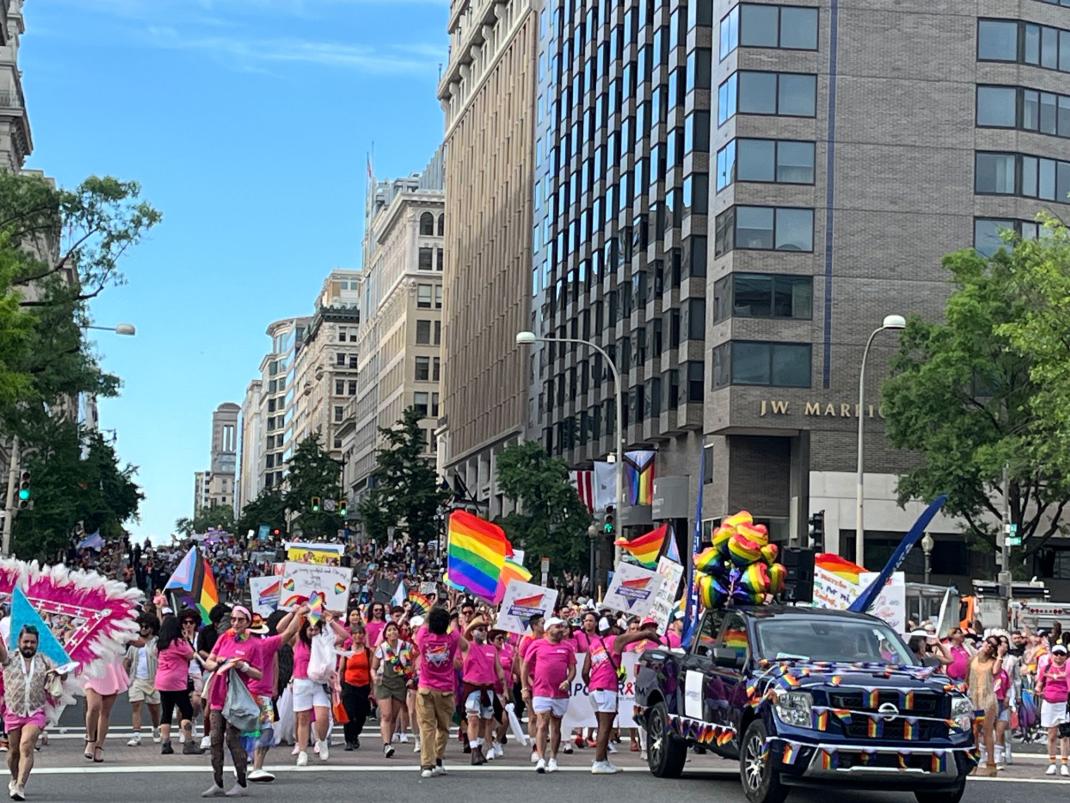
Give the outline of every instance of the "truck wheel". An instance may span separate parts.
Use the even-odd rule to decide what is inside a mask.
[[[965,778],[963,778],[956,789],[949,791],[915,791],[915,797],[918,803],[959,803],[964,794],[966,783]]]
[[[760,720],[754,720],[746,730],[741,744],[740,757],[740,774],[744,793],[749,803],[783,803],[789,790],[780,782],[779,773],[774,768],[767,749],[767,733],[764,723]]]
[[[667,705],[662,701],[653,707],[647,717],[648,763],[649,768],[653,775],[664,778],[676,778],[681,775],[687,756],[686,742],[669,729]]]

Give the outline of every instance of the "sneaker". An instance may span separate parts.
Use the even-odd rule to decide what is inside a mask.
[[[353,742],[353,749],[355,750],[359,750],[360,748],[360,742],[359,738],[355,738]]]
[[[417,739],[415,739],[413,752],[416,753],[420,753],[421,745],[420,746],[420,741],[417,737]]]
[[[400,736],[400,743],[405,744],[409,743],[409,738],[407,733],[403,732]]]
[[[504,758],[504,745],[500,743],[494,745],[495,758]]]
[[[611,763],[607,760],[605,763],[607,767],[611,769],[614,774],[623,772],[623,769]]]
[[[395,749],[392,744],[385,744],[384,747],[384,758],[391,758],[395,753]]]
[[[441,759],[437,759],[433,772],[436,777],[447,774],[447,771]]]
[[[297,756],[301,751],[300,745],[299,745],[295,743],[291,753],[292,756]]]
[[[308,754],[304,751],[300,751],[297,757],[296,766],[301,767],[307,766],[308,762]]]
[[[396,743],[402,741],[401,734],[397,733],[393,733],[392,741]]]
[[[174,754],[172,743],[169,741],[162,743],[161,750],[161,755],[170,755]]]
[[[497,756],[497,744],[492,742],[487,750],[484,755],[487,761],[493,761]]]
[[[432,778],[434,774],[432,769],[423,769],[421,772],[421,778],[428,779]]]
[[[275,777],[273,774],[262,769],[255,769],[250,771],[247,777],[249,782],[260,783],[268,783],[274,781]]]
[[[1055,763],[1051,763],[1046,770],[1045,775],[1054,776],[1057,772],[1057,766]]]
[[[1070,767],[1065,763],[1063,763],[1060,768],[1060,775],[1063,777],[1070,777]]]
[[[153,743],[157,744],[161,743],[161,738],[162,740],[160,729],[159,727],[152,727],[152,739]]]
[[[126,742],[127,746],[135,747],[141,745],[141,737],[140,733],[136,733]]]
[[[614,754],[618,752],[618,751],[613,742],[611,741],[607,745],[607,750],[609,754]]]
[[[211,748],[211,739],[210,735],[205,735],[201,740],[200,746],[203,750],[207,750]]]
[[[246,788],[236,783],[231,789],[226,792],[226,797],[245,797],[248,793]]]
[[[18,801],[26,801],[24,786],[21,784],[16,783],[10,794],[11,799]]]
[[[643,762],[648,760],[648,752],[644,750],[640,752],[640,758]]]
[[[9,791],[9,796],[13,795],[15,787],[18,783],[13,779],[9,781],[8,787]]]
[[[226,793],[222,786],[214,785],[201,793],[201,798],[206,798],[221,797],[226,795]]]
[[[183,742],[182,749],[182,755],[202,755],[205,753],[205,749],[191,741]]]
[[[569,755],[573,754],[573,745],[571,741],[564,741],[562,744],[562,752]]]
[[[547,763],[546,768],[546,772],[551,773],[558,771],[558,764],[556,758],[551,758]]]
[[[537,751],[533,751],[530,758],[531,763],[534,764],[541,760],[539,755]]]
[[[535,766],[535,771],[540,774],[545,773],[547,768],[547,764],[545,760],[539,757]]]
[[[327,740],[317,741],[317,752],[321,761],[327,761],[329,758],[329,744]]]
[[[611,767],[607,761],[596,761],[592,763],[591,773],[595,775],[603,775],[614,774],[615,771]]]

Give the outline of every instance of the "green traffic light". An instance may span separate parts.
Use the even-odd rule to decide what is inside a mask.
[[[31,492],[29,488],[23,488],[18,491],[18,497],[20,501],[28,501],[31,496]]]

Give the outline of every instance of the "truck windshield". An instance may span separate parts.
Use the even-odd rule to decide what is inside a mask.
[[[771,660],[784,659],[798,659],[814,661],[855,662],[882,662],[896,664],[916,664],[915,659],[891,628],[881,623],[834,619],[825,617],[809,619],[797,617],[788,617],[757,622],[757,655]]]

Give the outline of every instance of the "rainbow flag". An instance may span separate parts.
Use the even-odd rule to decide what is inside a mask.
[[[866,570],[862,567],[833,553],[823,553],[815,556],[815,567],[836,575],[854,584],[859,584],[859,575]]]
[[[450,581],[482,599],[493,602],[497,593],[499,581],[507,558],[513,555],[512,546],[502,529],[494,524],[461,510],[452,512],[449,519],[447,561],[447,576]]]
[[[655,476],[655,463],[656,451],[648,450],[625,452],[623,464],[624,468],[624,482],[626,502],[631,505],[651,505],[653,497],[653,484]]]
[[[193,595],[202,618],[202,622],[206,625],[210,623],[209,615],[211,611],[219,602],[219,596],[213,573],[207,559],[202,559]]]
[[[630,541],[623,538],[617,539],[614,543],[628,552],[643,566],[647,568],[655,568],[660,554],[668,533],[668,524],[664,524],[659,527]]]
[[[410,611],[413,616],[426,616],[432,605],[431,600],[414,589],[409,591],[408,600],[410,603]]]
[[[324,611],[324,595],[314,591],[309,600],[309,607],[308,620],[311,625],[316,625],[322,620]]]
[[[517,562],[512,558],[506,558],[500,575],[496,594],[493,600],[494,604],[500,604],[505,592],[507,584],[513,580],[517,580],[523,582],[529,582],[532,577],[532,573],[526,569],[523,565]]]

